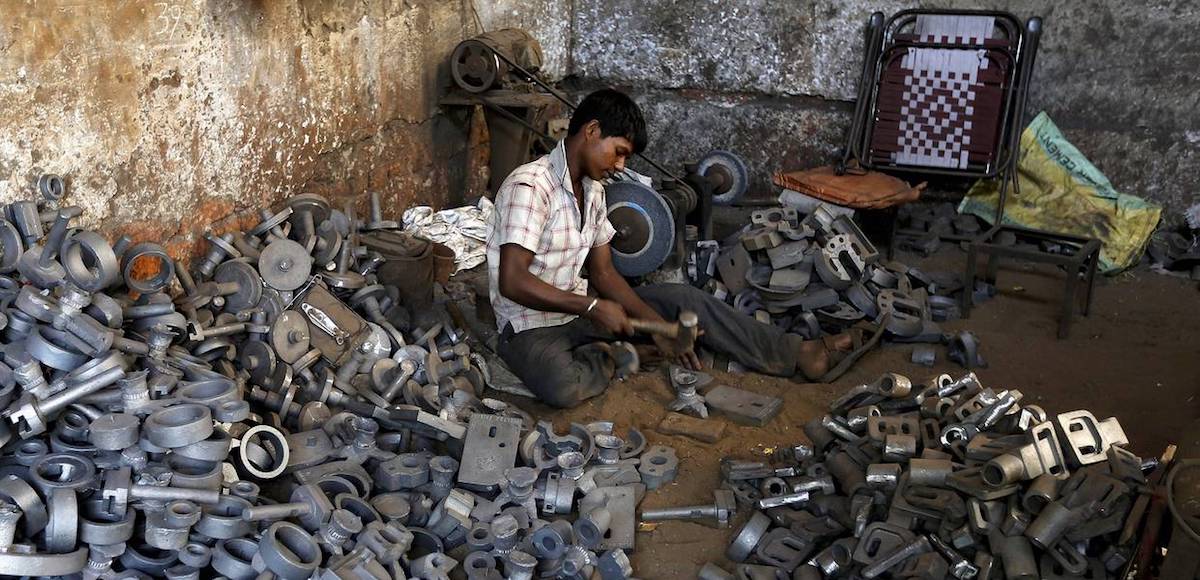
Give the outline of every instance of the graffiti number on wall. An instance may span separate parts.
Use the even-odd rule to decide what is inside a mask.
[[[179,3],[157,2],[154,4],[160,10],[157,19],[158,26],[155,35],[168,41],[173,39],[176,31],[183,16],[183,8]]]

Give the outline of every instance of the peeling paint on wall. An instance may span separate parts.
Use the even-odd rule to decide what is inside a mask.
[[[319,192],[338,205],[349,198],[365,211],[364,191],[380,191],[388,214],[418,202],[441,205],[457,198],[466,131],[438,114],[437,98],[450,83],[443,63],[458,42],[476,33],[468,2],[405,0],[357,3],[320,0],[289,2],[181,0],[166,2],[28,0],[8,3],[0,27],[0,187],[0,202],[30,198],[38,173],[55,172],[68,179],[68,203],[84,208],[83,225],[146,239],[171,239],[185,246],[207,229],[252,224],[259,209],[294,193]],[[497,2],[484,26],[498,26],[523,3]],[[569,18],[549,28],[568,39]],[[566,39],[555,54],[561,68]],[[546,13],[565,3],[546,1]]]

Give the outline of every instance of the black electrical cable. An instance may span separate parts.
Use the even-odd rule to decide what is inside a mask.
[[[1200,466],[1200,459],[1180,460],[1167,476],[1165,483],[1167,506],[1178,527],[1189,536],[1191,540],[1197,544],[1200,544],[1200,534],[1195,526],[1182,515],[1179,511],[1175,501],[1173,488],[1175,479],[1180,472],[1190,468],[1194,468]]]

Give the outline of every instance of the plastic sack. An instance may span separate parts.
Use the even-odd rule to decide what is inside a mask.
[[[1018,161],[1019,194],[1010,187],[1005,203],[1003,221],[1007,224],[1046,231],[1092,237],[1101,240],[1100,267],[1105,274],[1113,274],[1137,263],[1160,219],[1162,207],[1138,197],[1116,191],[1108,179],[1075,147],[1067,140],[1045,112],[1041,112],[1022,133]],[[999,180],[979,180],[972,187],[959,206],[960,213],[971,213],[989,222],[994,219],[998,202]]]

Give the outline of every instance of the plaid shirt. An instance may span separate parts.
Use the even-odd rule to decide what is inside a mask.
[[[609,242],[616,232],[608,219],[603,185],[584,176],[582,183],[585,190],[583,215],[587,217],[580,226],[581,213],[574,196],[565,156],[565,145],[561,141],[552,153],[519,167],[510,174],[498,191],[487,246],[490,297],[500,330],[510,323],[515,333],[534,328],[562,325],[576,319],[575,315],[534,310],[503,297],[499,291],[500,247],[506,244],[516,244],[535,253],[530,272],[541,280],[561,290],[581,295],[587,295],[588,285],[581,272],[590,249]]]

